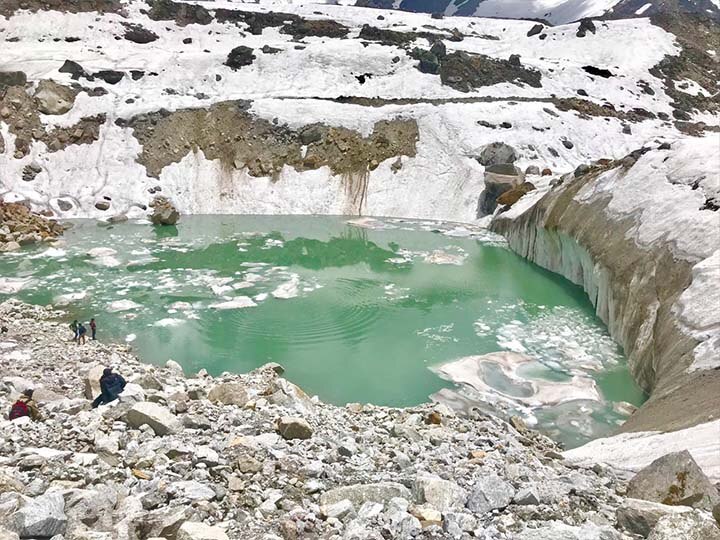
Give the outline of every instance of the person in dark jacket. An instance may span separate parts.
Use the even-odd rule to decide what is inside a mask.
[[[91,334],[91,338],[92,340],[96,340],[96,332],[97,326],[94,318],[91,318],[89,325],[90,326]]]
[[[105,368],[99,382],[100,382],[101,394],[92,402],[92,407],[95,408],[102,404],[107,404],[117,399],[119,395],[124,389],[126,385],[125,379],[120,375],[112,372],[112,368]]]

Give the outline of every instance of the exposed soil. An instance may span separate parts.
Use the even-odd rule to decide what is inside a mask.
[[[70,1],[64,0],[2,0],[0,3],[0,15],[7,17],[11,16],[18,10],[28,10],[32,12],[53,10],[71,13],[89,12],[110,13],[120,13],[124,9],[121,0],[74,0]]]
[[[252,176],[275,176],[287,165],[301,171],[328,166],[336,174],[361,174],[373,169],[382,161],[400,155],[414,156],[419,135],[415,120],[396,119],[378,122],[369,138],[349,129],[314,124],[297,131],[257,118],[247,112],[245,103],[235,101],[219,102],[207,109],[188,109],[172,112],[162,111],[139,116],[127,121],[143,148],[138,161],[146,167],[149,175],[157,177],[165,166],[179,161],[190,152],[202,151],[208,159],[216,159],[229,169],[246,168]],[[307,147],[303,156],[303,145]]]
[[[84,118],[72,126],[49,129],[41,123],[36,101],[26,93],[24,86],[12,86],[0,91],[0,119],[9,125],[10,132],[16,136],[15,145],[15,158],[21,158],[28,155],[32,141],[39,141],[46,144],[49,152],[56,152],[74,144],[90,144],[98,139],[100,126],[105,123],[105,114]]]

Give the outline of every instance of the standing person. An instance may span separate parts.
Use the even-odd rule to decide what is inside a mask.
[[[96,340],[96,323],[94,318],[91,318],[89,325],[90,326],[91,334],[91,338],[92,340]]]
[[[100,384],[101,394],[92,402],[92,408],[96,408],[100,405],[109,403],[115,400],[124,389],[126,385],[125,379],[120,375],[112,372],[112,368],[108,368],[103,369],[103,374],[99,380]]]
[[[86,344],[86,339],[87,329],[81,322],[78,327],[78,334],[77,341],[78,345],[82,343],[82,344]]]
[[[18,418],[29,416],[34,421],[38,421],[43,417],[39,410],[37,403],[32,399],[34,391],[31,389],[26,389],[12,406],[9,415],[9,420],[14,420]]]
[[[73,341],[78,341],[79,333],[78,335],[79,328],[79,324],[77,319],[70,324],[70,327],[73,332]]]

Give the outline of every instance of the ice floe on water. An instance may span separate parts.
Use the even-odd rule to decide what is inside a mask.
[[[280,299],[288,299],[297,297],[299,294],[299,290],[300,280],[299,276],[295,275],[286,282],[279,285],[276,289],[272,291],[272,297]]]
[[[424,256],[424,262],[431,264],[443,264],[460,265],[464,264],[467,254],[459,248],[457,248],[451,251],[450,249],[442,250],[435,250]]]
[[[121,300],[117,300],[113,301],[108,304],[106,309],[110,312],[118,312],[134,310],[138,309],[142,307],[142,305],[128,299]]]
[[[0,294],[14,294],[26,288],[33,282],[32,278],[14,278],[0,277]]]
[[[426,339],[426,343],[425,347],[429,348],[435,345],[443,344],[451,342],[459,342],[458,338],[452,335],[455,328],[454,322],[449,324],[441,325],[434,327],[429,327],[422,330],[418,330],[415,334]]]
[[[254,307],[258,304],[249,297],[245,296],[239,296],[227,301],[211,304],[209,307],[213,309],[219,310],[240,309]]]
[[[353,226],[361,228],[379,230],[391,229],[395,227],[389,223],[378,219],[367,217],[362,217],[354,219],[348,220],[347,219],[346,223]]]
[[[186,321],[182,319],[172,318],[163,318],[153,323],[152,326],[161,327],[173,327],[178,326],[185,323]]]
[[[54,300],[54,304],[57,306],[65,306],[71,304],[71,303],[80,301],[84,299],[88,296],[88,292],[86,290],[58,295]]]
[[[39,253],[31,255],[27,258],[33,259],[50,258],[61,258],[66,256],[67,252],[63,249],[55,247],[51,247]]]

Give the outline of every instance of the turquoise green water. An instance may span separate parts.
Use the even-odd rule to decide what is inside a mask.
[[[455,387],[429,368],[463,357],[505,350],[523,351],[536,359],[517,371],[526,381],[568,383],[573,375],[596,385],[600,399],[532,407],[544,430],[571,445],[609,431],[623,418],[612,410],[613,402],[641,403],[643,397],[628,375],[623,356],[594,314],[583,292],[565,280],[530,264],[508,250],[498,238],[481,231],[473,234],[435,223],[385,220],[380,230],[356,227],[337,217],[249,216],[186,216],[176,229],[129,223],[106,227],[91,221],[78,221],[59,244],[26,249],[17,254],[0,257],[0,291],[25,285],[16,295],[26,301],[64,306],[70,318],[97,318],[100,339],[128,340],[148,362],[163,363],[171,357],[191,373],[203,368],[216,375],[224,371],[244,372],[271,361],[284,365],[287,377],[323,400],[339,404],[358,402],[403,406],[427,401],[431,393]],[[487,382],[503,396],[526,398],[534,394],[493,365],[484,371]]]

